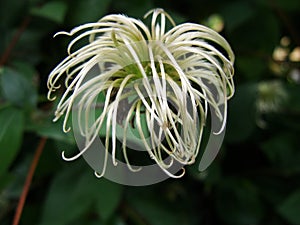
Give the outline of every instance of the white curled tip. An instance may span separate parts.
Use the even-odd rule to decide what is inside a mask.
[[[71,129],[70,125],[68,128],[67,125],[68,111],[67,114],[64,119],[63,124],[63,131],[66,133],[68,133]],[[63,115],[64,114],[60,113],[59,117]]]
[[[59,35],[64,35],[71,36],[73,35],[69,32],[63,31],[62,31],[55,33],[53,36],[53,38],[57,37]]]
[[[49,79],[47,84],[48,90],[49,88],[48,93],[56,92],[55,91],[61,88],[61,85],[60,84],[56,86],[54,85],[56,84],[52,83],[52,78],[49,78]]]
[[[142,167],[140,167],[136,168],[136,169],[132,167],[133,166],[127,163],[127,165],[128,169],[132,172],[138,172],[142,170]]]
[[[223,121],[222,126],[218,131],[213,131],[214,136],[215,135],[219,135],[224,132],[225,128],[226,122],[224,122]]]
[[[94,175],[98,178],[102,178],[104,175],[104,171],[105,173],[104,169],[100,175],[97,171],[94,171]]]
[[[71,36],[78,32],[79,31],[83,29],[93,27],[95,25],[97,25],[97,23],[87,23],[89,24],[84,24],[74,28],[69,32],[63,31],[58,32],[53,36],[55,37],[59,35],[64,35]]]
[[[60,117],[56,117],[51,121],[56,122],[57,122],[59,118]]]
[[[67,133],[71,130],[71,127],[66,128],[64,125],[63,130],[64,131],[62,132]]]
[[[54,117],[53,122],[57,122],[59,118],[64,114],[58,111],[56,111],[55,114],[55,119]]]
[[[169,172],[164,166],[165,165],[160,162],[156,160],[158,159],[154,158],[153,158],[156,162],[158,166],[162,169],[164,173],[168,175],[169,177],[176,178],[180,178],[184,176],[185,175],[185,171],[184,167],[180,168],[182,169],[182,173],[178,175],[175,175]],[[150,157],[152,158],[151,155]]]
[[[51,97],[51,93],[48,93],[47,98],[49,101],[53,101],[56,100],[57,96],[55,96]]]
[[[62,151],[62,156],[63,160],[68,161],[73,161],[77,159],[85,153],[86,149],[83,150],[79,152],[79,153],[72,157],[66,157],[65,155],[65,151]]]
[[[164,169],[163,170],[169,177],[176,178],[176,179],[179,178],[183,177],[185,174],[185,168],[183,167],[181,168],[182,172],[182,173],[178,175],[175,175],[169,172],[168,170]]]
[[[113,160],[113,165],[116,166],[118,165],[118,163],[114,157],[113,156],[112,162]]]

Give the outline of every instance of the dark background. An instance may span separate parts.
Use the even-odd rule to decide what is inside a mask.
[[[19,0],[0,0],[0,175],[0,225],[11,224],[26,176],[39,143],[47,138],[46,143],[37,167],[24,208],[20,224],[63,225],[71,224],[106,225],[280,225],[300,224],[300,63],[300,0],[242,0],[238,1],[210,0],[183,0],[179,1],[145,0],[67,0],[63,1]],[[170,179],[155,185],[143,187],[131,187],[118,185],[107,180],[95,178],[91,169],[82,158],[70,163],[61,160],[61,150],[77,151],[72,135],[63,134],[60,123],[52,123],[54,104],[46,100],[46,83],[49,72],[66,56],[66,47],[70,38],[64,37],[52,38],[55,33],[62,30],[68,31],[75,26],[88,22],[94,22],[109,13],[121,13],[141,19],[148,10],[156,7],[162,7],[179,23],[188,21],[204,24],[217,29],[230,43],[236,56],[235,73],[236,94],[229,102],[229,115],[226,136],[220,153],[210,167],[204,173],[199,173],[196,166],[188,166],[186,175],[180,179]]]

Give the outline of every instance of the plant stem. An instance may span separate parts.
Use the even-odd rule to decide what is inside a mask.
[[[14,219],[12,225],[18,225],[20,220],[24,205],[26,199],[31,183],[33,176],[39,160],[42,152],[44,148],[47,139],[46,137],[42,137],[39,142],[38,146],[36,149],[33,160],[32,160],[26,179],[23,188],[18,204],[15,214]]]
[[[2,66],[7,63],[7,62],[12,51],[15,46],[20,38],[23,32],[24,32],[28,25],[30,21],[30,17],[28,15],[23,21],[15,34],[7,47],[3,53],[0,59],[0,66]]]

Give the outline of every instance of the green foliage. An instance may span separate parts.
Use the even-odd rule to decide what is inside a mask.
[[[41,218],[41,225],[54,224],[60,225],[68,224],[84,216],[84,214],[93,212],[105,221],[111,217],[120,201],[122,187],[104,179],[99,180],[94,176],[85,168],[79,165],[66,168],[62,173],[60,173],[54,178],[46,199]],[[74,187],[74,177],[76,177],[76,184]]]
[[[32,0],[28,1],[10,0],[0,2],[0,149],[0,225],[10,225],[33,156],[41,137],[48,138],[33,179],[20,224],[93,225],[171,225],[175,224],[192,225],[206,224],[235,225],[261,224],[268,225],[300,225],[300,156],[299,145],[300,123],[300,61],[290,59],[290,54],[300,43],[299,31],[300,1],[294,0],[240,0],[187,1],[129,0]],[[104,179],[97,179],[88,165],[81,157],[75,162],[69,163],[61,160],[61,151],[65,150],[67,156],[78,151],[73,135],[62,131],[62,121],[52,122],[56,102],[47,102],[46,97],[47,90],[46,81],[49,73],[66,55],[66,43],[71,39],[64,37],[52,38],[55,33],[62,30],[69,31],[75,26],[88,22],[94,22],[109,13],[121,13],[142,19],[145,12],[154,7],[162,7],[175,18],[176,22],[189,21],[193,22],[208,21],[211,15],[216,16],[223,27],[221,33],[231,44],[236,56],[235,72],[236,94],[229,102],[227,130],[220,154],[206,171],[199,173],[197,163],[187,168],[185,177],[178,180],[170,179],[161,183],[145,187],[124,187]],[[269,89],[268,94],[275,95],[265,99],[259,88],[262,81]],[[130,129],[129,141],[139,137],[137,129]],[[283,92],[286,96],[281,102],[271,101]],[[280,46],[284,49],[283,55],[277,56],[273,51]],[[281,91],[270,84],[276,80],[283,86]],[[105,129],[101,129],[100,134],[105,137]],[[138,156],[132,160],[138,162]],[[266,104],[262,110],[261,103]]]
[[[2,95],[5,100],[16,106],[27,108],[25,107],[33,107],[36,105],[37,101],[37,94],[35,89],[32,84],[28,78],[29,77],[25,75],[25,71],[23,75],[15,70],[14,70],[7,68],[2,68],[0,72],[0,80],[2,91]]]
[[[64,2],[60,1],[51,1],[40,7],[36,7],[31,10],[31,14],[37,16],[43,17],[47,19],[51,20],[58,23],[62,23],[64,19],[67,8],[67,6]]]
[[[289,196],[288,197],[279,207],[278,209],[281,215],[287,219],[287,220],[293,224],[300,224],[300,217],[299,213],[300,209],[300,191],[298,190],[297,190]]]
[[[249,2],[243,1],[239,1],[241,2],[236,2],[230,3],[224,7],[222,11],[222,15],[223,15],[225,19],[226,27],[230,32],[240,26],[243,26],[245,22],[247,22],[250,18],[254,16],[255,12],[252,6]]]
[[[174,206],[172,211],[168,209],[171,206],[167,199],[163,198],[157,198],[154,191],[151,193],[149,190],[147,194],[145,194],[141,193],[137,195],[136,193],[133,194],[128,197],[128,199],[130,206],[131,207],[136,210],[139,214],[143,215],[144,219],[150,223],[151,224],[163,225],[182,224],[186,218],[185,218],[181,215],[180,214],[179,210],[175,208]]]
[[[216,206],[221,219],[228,223],[233,225],[238,224],[260,224],[263,216],[263,211],[262,204],[255,186],[247,180],[239,179],[227,179],[222,182],[217,193],[216,198]]]
[[[22,138],[24,127],[24,116],[21,110],[12,107],[0,108],[0,122],[1,126],[0,137],[0,150],[1,148],[0,155],[1,160],[0,169],[0,178],[6,172],[10,165],[13,161],[18,153],[22,142]]]
[[[80,25],[89,22],[95,22],[99,20],[100,18],[104,16],[107,11],[108,5],[109,7],[110,0],[89,0],[83,1],[79,0],[75,0],[70,4],[71,8],[68,13],[68,17],[67,22],[68,20],[71,25]]]
[[[257,93],[256,94],[257,86],[253,83],[247,83],[241,85],[236,88],[236,92],[234,97],[229,104],[229,113],[228,124],[227,141],[238,142],[245,140],[254,132],[255,128],[255,101]],[[239,115],[238,118],[235,116]]]
[[[25,2],[21,2],[17,0],[12,0],[8,1],[1,1],[0,4],[0,14],[2,19],[1,19],[0,23],[0,27],[4,27],[7,28],[15,25],[20,17],[21,14],[22,16],[22,11],[24,10],[25,6]]]

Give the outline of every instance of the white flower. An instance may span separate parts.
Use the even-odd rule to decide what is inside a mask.
[[[85,139],[85,148],[73,157],[67,158],[63,151],[63,159],[68,160],[76,159],[89,149],[94,140],[99,136],[100,129],[106,129],[105,146],[107,154],[105,160],[106,165],[108,153],[111,151],[113,163],[117,164],[116,158],[118,131],[118,126],[123,128],[123,135],[122,151],[127,164],[132,171],[136,170],[131,166],[127,153],[127,130],[134,126],[138,133],[142,143],[152,159],[170,176],[177,177],[167,171],[174,159],[184,165],[193,164],[198,153],[208,109],[214,110],[223,125],[218,132],[222,132],[225,126],[227,114],[227,100],[234,94],[233,73],[234,55],[229,45],[224,38],[214,31],[204,26],[192,23],[185,23],[177,26],[169,15],[161,9],[153,9],[144,16],[152,15],[151,25],[150,29],[139,20],[122,15],[109,15],[104,17],[97,22],[83,25],[75,28],[70,32],[58,32],[71,36],[77,35],[70,43],[68,47],[68,56],[49,74],[48,85],[49,90],[48,99],[54,100],[51,94],[60,88],[59,80],[64,76],[66,89],[57,106],[55,114],[55,121],[64,115],[64,131],[68,132],[67,122],[73,107],[77,107],[78,113],[78,124],[81,134]],[[91,111],[100,96],[105,97],[100,112],[95,119],[91,119]],[[89,38],[89,43],[77,48],[85,38]],[[166,155],[171,157],[171,161],[167,163],[163,160]],[[97,71],[97,76],[89,77],[90,72]],[[168,23],[173,27],[167,31]],[[103,170],[99,177],[105,173],[105,165]]]

